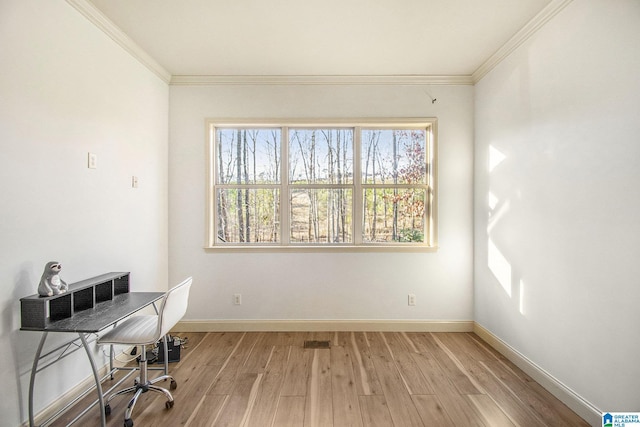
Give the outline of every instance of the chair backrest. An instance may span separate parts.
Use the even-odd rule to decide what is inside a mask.
[[[192,277],[189,277],[179,284],[167,291],[162,301],[159,311],[158,338],[159,338],[167,334],[182,318],[186,312],[188,304],[188,300],[190,289],[192,282]]]

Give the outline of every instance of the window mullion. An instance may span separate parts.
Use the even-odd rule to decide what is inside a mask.
[[[281,180],[280,203],[280,241],[282,246],[288,246],[290,242],[290,209],[289,166],[289,128],[285,126],[281,128],[281,150],[280,173]]]
[[[207,122],[208,138],[206,158],[208,163],[207,168],[208,171],[206,187],[207,195],[207,239],[206,244],[209,248],[215,244],[215,237],[217,234],[217,219],[215,177],[217,173],[217,167],[216,160],[217,152],[215,146],[215,137],[214,126]]]
[[[361,171],[361,127],[354,127],[354,142],[353,146],[354,151],[353,156],[353,200],[352,218],[353,236],[353,241],[355,245],[361,245],[363,242],[362,236],[363,230],[363,219],[362,215],[363,209],[363,192],[361,180],[362,176]]]
[[[428,191],[427,195],[428,199],[428,215],[427,219],[428,223],[427,227],[428,233],[428,240],[425,242],[430,246],[437,246],[437,229],[435,228],[437,223],[437,200],[436,196],[437,178],[438,175],[437,170],[438,163],[437,162],[437,124],[435,121],[428,131],[426,145],[429,168],[427,176],[428,184]]]

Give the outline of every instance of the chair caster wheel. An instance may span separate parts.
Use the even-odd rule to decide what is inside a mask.
[[[165,403],[165,407],[168,409],[172,408],[174,405],[174,401],[168,401]]]
[[[106,406],[105,404],[104,411],[105,415],[108,416],[111,414],[111,408],[109,404],[107,404]]]
[[[175,390],[177,387],[177,382],[175,380],[171,380],[170,387],[171,390]]]
[[[125,419],[124,423],[124,427],[133,427],[134,424],[132,419]]]

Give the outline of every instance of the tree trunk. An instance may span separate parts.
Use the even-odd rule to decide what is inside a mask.
[[[394,195],[393,200],[393,219],[392,240],[397,242],[398,234],[398,203],[397,199],[398,191],[397,187],[394,187],[393,191]],[[396,131],[393,131],[393,173],[394,185],[398,184],[398,172],[397,149],[397,140]]]
[[[226,195],[226,191],[220,191],[217,205],[218,223],[218,236],[222,238],[225,242],[229,240],[228,231],[228,216]],[[224,164],[222,158],[221,143],[218,139],[218,149],[217,151],[219,167],[219,180],[221,184],[225,182]]]
[[[376,238],[377,224],[377,213],[378,209],[377,204],[377,189],[373,188],[373,217],[371,227],[371,238],[374,242]],[[373,144],[373,160],[372,165],[373,183],[375,184],[376,171],[375,167],[376,155],[376,149],[377,144]]]
[[[250,210],[250,189],[245,189],[244,199],[245,219],[245,238],[248,243],[251,238]],[[245,184],[249,184],[248,167],[248,160],[247,137],[247,133],[246,129],[243,133],[243,158],[244,180]]]
[[[278,208],[279,204],[278,196],[278,192],[275,188],[273,191],[273,202],[272,231],[271,241],[274,242],[278,240],[279,225],[280,221],[279,220]],[[273,131],[272,134],[273,140],[275,171],[275,177],[274,182],[277,183],[279,182],[280,154],[278,147],[278,136],[276,131]]]
[[[242,192],[243,192],[241,188],[238,188],[236,198],[238,225],[239,242],[245,242],[244,233],[243,203]],[[241,178],[242,176],[242,133],[239,128],[237,132],[236,157],[236,181],[239,186],[242,182]]]

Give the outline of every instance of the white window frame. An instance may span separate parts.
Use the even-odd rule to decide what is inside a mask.
[[[247,251],[257,250],[332,251],[434,251],[438,250],[437,239],[437,178],[438,174],[437,139],[437,118],[368,118],[359,119],[300,120],[292,119],[209,119],[205,120],[206,150],[206,232],[204,248],[208,250]],[[281,128],[280,161],[280,206],[280,243],[218,243],[216,220],[216,187],[215,180],[217,168],[215,136],[215,128]],[[353,205],[351,214],[353,243],[306,243],[290,242],[289,194],[292,188],[300,187],[289,183],[289,132],[291,128],[303,129],[322,128],[350,128],[354,129],[353,142],[353,182],[347,186],[352,188]],[[423,184],[362,184],[361,165],[361,129],[427,129],[426,162],[430,167],[427,171],[427,182]],[[424,187],[427,196],[425,218],[424,242],[363,242],[362,229],[365,221],[362,217],[363,207],[363,189],[377,187],[383,188]],[[315,187],[323,189],[344,188],[346,185],[318,184],[305,184],[304,188]],[[244,188],[264,188],[260,185],[249,186]]]

